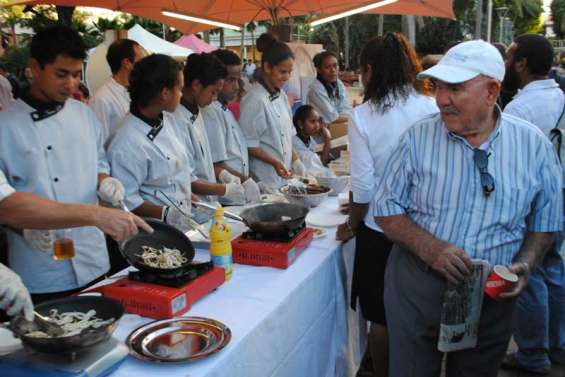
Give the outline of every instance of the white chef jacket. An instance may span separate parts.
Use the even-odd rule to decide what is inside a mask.
[[[387,161],[393,149],[404,132],[417,121],[439,111],[433,98],[419,94],[413,89],[407,99],[398,101],[384,114],[378,111],[372,103],[366,102],[356,108],[351,112],[348,130],[350,158],[351,190],[353,195],[353,202],[362,204],[369,203],[369,209],[364,219],[365,225],[374,230],[383,232],[375,222],[373,217],[374,197],[384,173]]]
[[[178,205],[185,203],[190,199],[192,170],[186,150],[177,133],[171,113],[163,112],[163,121],[161,130],[156,134],[152,141],[148,135],[152,130],[151,126],[131,113],[127,113],[122,126],[110,144],[108,151],[108,157],[112,171],[112,175],[122,182],[126,190],[125,203],[130,210],[137,209],[145,200],[161,206],[171,206],[170,202],[161,194],[156,191],[161,190]]]
[[[67,203],[97,204],[97,174],[102,173],[110,173],[104,150],[100,124],[94,113],[85,105],[73,99],[68,99],[60,111],[49,117],[35,122],[31,115],[36,110],[19,98],[6,112],[0,112],[0,169],[5,173],[9,183],[18,192],[30,192],[45,198]],[[75,248],[75,257],[69,260],[55,261],[50,254],[34,249],[21,235],[8,230],[9,256],[10,267],[19,274],[29,291],[33,293],[57,292],[79,288],[106,273],[109,268],[109,263],[104,235],[95,227],[72,228],[71,234]]]
[[[202,112],[206,132],[210,146],[211,157],[214,163],[223,162],[232,169],[246,177],[249,175],[249,160],[247,143],[241,127],[230,110],[219,101],[215,101],[203,109]]]
[[[513,115],[517,117],[525,120],[535,125],[548,137],[550,133],[551,129],[555,128],[564,108],[565,101],[563,93],[556,81],[553,79],[540,80],[532,81],[517,93],[504,109],[504,113]]]
[[[307,173],[316,176],[320,174],[320,173],[324,176],[331,176],[331,170],[323,165],[320,156],[313,150],[314,142],[312,138],[308,146],[302,141],[298,135],[293,135],[293,145],[296,152],[299,158],[305,166]]]
[[[339,96],[335,98],[330,98],[325,87],[320,80],[316,79],[311,84],[308,91],[306,103],[314,107],[318,112],[324,123],[328,124],[337,120],[340,115],[349,113],[352,108],[347,97],[346,89],[342,81],[338,79],[337,82]]]
[[[5,175],[0,169],[0,202],[7,197],[15,192],[14,188],[8,183]]]
[[[107,148],[126,114],[129,112],[130,102],[130,96],[127,88],[116,81],[112,76],[101,86],[97,89],[89,104],[97,116],[103,128],[103,132],[105,147]]]
[[[291,170],[292,154],[292,136],[296,134],[292,121],[291,111],[286,94],[281,91],[272,96],[269,93],[261,83],[256,82],[242,100],[240,122],[249,148],[259,147],[269,154],[282,161],[287,169]],[[272,166],[260,160],[250,156],[250,173],[254,179],[272,187],[281,187],[285,184],[285,179],[279,177]]]

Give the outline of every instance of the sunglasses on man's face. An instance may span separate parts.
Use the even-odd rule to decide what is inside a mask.
[[[490,173],[488,173],[488,159],[489,155],[486,151],[475,148],[474,151],[474,156],[473,156],[475,164],[479,170],[480,174],[480,179],[483,192],[485,196],[489,196],[495,189],[495,184],[494,179]]]

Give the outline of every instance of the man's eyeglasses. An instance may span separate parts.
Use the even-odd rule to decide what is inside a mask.
[[[490,173],[488,173],[488,159],[489,155],[486,151],[475,148],[474,151],[474,156],[473,156],[475,164],[479,170],[480,174],[480,179],[483,190],[484,196],[489,196],[495,189],[495,184],[494,179]]]

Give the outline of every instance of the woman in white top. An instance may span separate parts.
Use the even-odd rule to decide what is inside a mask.
[[[303,105],[297,109],[293,118],[293,122],[297,133],[293,137],[293,146],[299,158],[304,165],[307,173],[314,176],[332,176],[331,170],[325,166],[329,160],[329,155],[331,136],[327,128],[322,125],[320,120],[320,116],[316,110],[310,105]],[[324,142],[321,158],[313,149],[314,144],[313,139],[314,135],[320,137]]]
[[[438,111],[433,99],[427,96],[427,84],[416,80],[417,73],[422,70],[414,50],[401,34],[388,33],[384,36],[373,39],[364,48],[360,56],[361,73],[365,91],[363,104],[355,108],[351,113],[348,132],[350,147],[351,179],[350,214],[348,221],[338,228],[337,239],[346,240],[356,235],[356,251],[352,289],[352,307],[358,298],[364,318],[372,322],[369,344],[369,348],[376,371],[382,371],[386,377],[388,366],[387,355],[388,343],[383,298],[385,265],[392,245],[374,221],[371,207],[375,192],[383,175],[386,163],[391,151],[404,131],[417,121]]]
[[[262,56],[262,75],[241,102],[241,114],[240,123],[247,141],[250,160],[250,172],[252,177],[268,190],[277,189],[285,184],[285,180],[291,177],[293,173],[300,175],[304,174],[304,167],[293,150],[292,143],[292,137],[295,133],[292,121],[291,110],[286,95],[281,89],[290,76],[294,62],[294,55],[288,46],[272,37],[267,41],[263,36],[264,52]]]
[[[321,117],[323,123],[327,124],[337,122],[346,122],[348,119],[347,115],[351,110],[351,106],[347,97],[346,89],[339,77],[339,69],[337,56],[332,52],[328,51],[324,51],[319,53],[314,57],[313,61],[317,71],[317,76],[310,86],[307,96],[307,103],[311,105],[317,110]]]
[[[190,214],[191,206],[191,185],[192,169],[188,155],[184,146],[180,141],[171,113],[179,106],[183,84],[183,74],[175,60],[166,55],[154,54],[140,60],[135,66],[130,77],[131,107],[116,135],[109,146],[108,154],[112,175],[121,179],[126,189],[125,203],[127,207],[139,216],[156,218],[186,233],[190,228],[190,224],[185,214]],[[171,204],[162,192],[175,202]]]

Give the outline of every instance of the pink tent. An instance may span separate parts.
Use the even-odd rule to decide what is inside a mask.
[[[189,49],[196,53],[207,52],[207,53],[216,50],[217,48],[207,43],[199,38],[193,34],[188,35],[183,35],[181,38],[174,42],[176,44]]]

